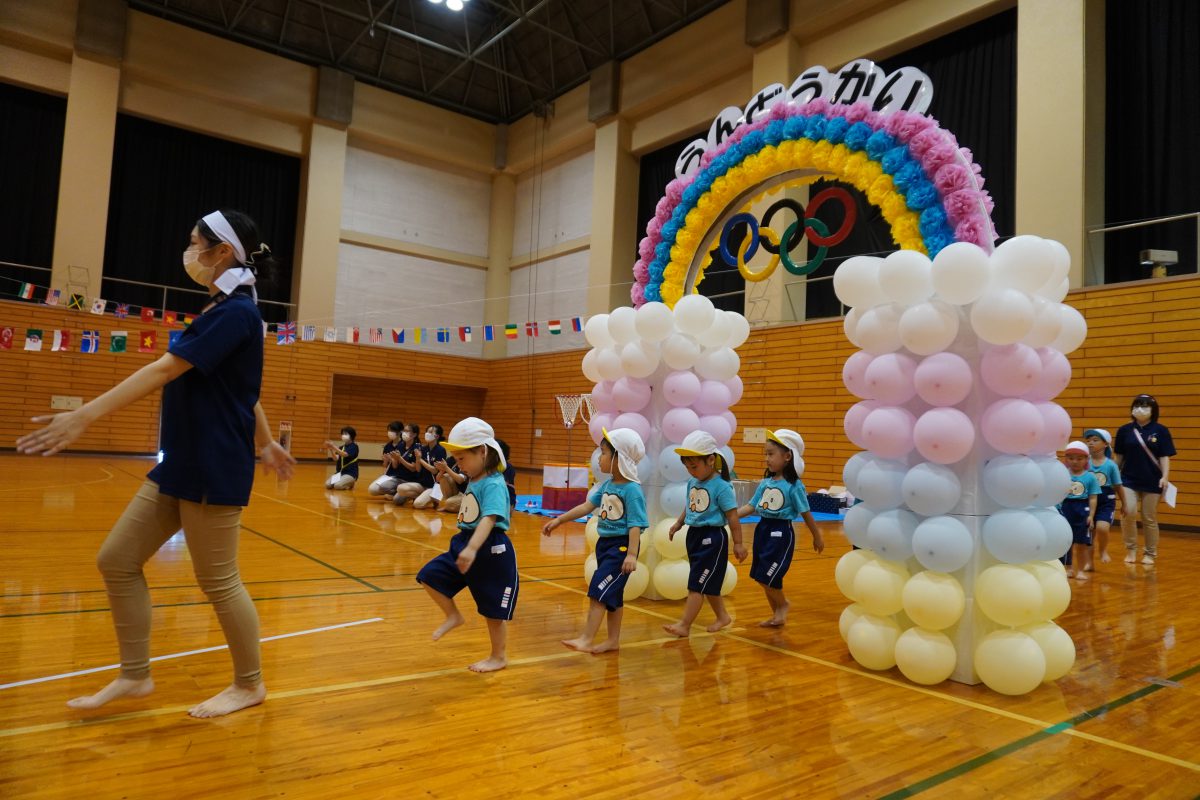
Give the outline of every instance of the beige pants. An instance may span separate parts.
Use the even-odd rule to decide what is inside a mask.
[[[120,650],[122,677],[144,680],[150,673],[150,635],[152,606],[143,566],[180,528],[184,533],[198,583],[214,606],[232,657],[236,683],[251,688],[261,681],[259,625],[256,609],[241,581],[237,563],[241,507],[195,503],[160,494],[156,483],[147,480],[135,495],[101,547],[96,561],[106,583]]]
[[[1145,554],[1156,558],[1159,535],[1159,528],[1157,520],[1157,507],[1161,495],[1156,493],[1140,492],[1121,486],[1123,507],[1121,525],[1125,549],[1130,552],[1136,549],[1137,541],[1137,511],[1140,500]]]

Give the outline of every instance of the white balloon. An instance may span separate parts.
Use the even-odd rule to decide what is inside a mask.
[[[932,263],[926,255],[914,250],[899,250],[888,255],[879,267],[878,279],[879,285],[884,295],[888,300],[903,305],[911,305],[928,299],[934,292],[931,273]]]
[[[610,335],[616,343],[623,344],[631,342],[638,338],[636,327],[636,313],[632,307],[620,307],[615,309],[609,314],[607,326]]]
[[[861,494],[858,482],[858,476],[866,465],[872,461],[873,457],[869,452],[859,452],[849,458],[846,462],[843,469],[843,483],[851,494],[857,497]]]
[[[1014,237],[1000,244],[990,256],[994,286],[1013,288],[1028,293],[1037,292],[1055,273],[1057,253],[1046,241],[1037,236],[1023,235]]]
[[[674,445],[670,445],[662,450],[659,459],[659,469],[664,481],[668,483],[675,483],[686,482],[688,478],[687,468],[683,465],[680,455],[676,453]]]
[[[598,364],[598,350],[593,348],[586,353],[582,359],[581,368],[584,375],[594,383],[600,383],[603,379]]]
[[[1040,295],[1033,295],[1031,298],[1034,310],[1034,318],[1032,328],[1023,340],[1023,343],[1036,347],[1048,346],[1055,341],[1062,329],[1062,316],[1059,310],[1059,306]]]
[[[695,363],[695,370],[702,378],[714,380],[727,380],[737,375],[740,365],[740,358],[735,351],[730,348],[725,347],[704,352]]]
[[[585,337],[589,344],[596,348],[611,346],[614,342],[608,331],[608,314],[599,314],[589,318],[584,328]]]
[[[737,348],[747,340],[751,331],[748,320],[740,313],[725,310],[725,314],[730,324],[730,332],[726,345],[732,348]]]
[[[843,305],[856,308],[865,308],[887,301],[879,282],[879,272],[883,259],[869,256],[855,256],[846,260],[836,269],[833,281],[835,293]]]
[[[646,378],[653,374],[659,363],[659,352],[657,346],[647,342],[633,341],[624,345],[621,350],[620,362],[626,376],[636,378]]]
[[[1065,354],[1069,354],[1081,346],[1087,335],[1087,324],[1081,313],[1073,307],[1065,304],[1059,304],[1061,327],[1059,334],[1050,345],[1051,348],[1058,350]]]
[[[959,330],[959,317],[957,308],[942,301],[934,300],[920,303],[905,310],[900,318],[898,329],[901,342],[909,350],[918,355],[931,355],[946,349],[954,342]]]
[[[900,348],[901,342],[899,330],[900,309],[894,304],[876,306],[866,311],[858,322],[855,333],[862,349],[874,355],[881,355],[895,351]]]
[[[1045,244],[1054,252],[1053,270],[1045,285],[1052,285],[1056,286],[1063,280],[1068,278],[1070,270],[1071,258],[1069,250],[1060,241],[1049,239],[1044,239]]]
[[[683,296],[675,305],[674,312],[676,328],[680,331],[697,337],[711,325],[715,314],[715,310],[711,302],[707,297],[697,294]]]
[[[698,335],[697,339],[702,346],[715,348],[726,346],[732,332],[732,327],[724,312],[715,314],[710,325]]]
[[[685,483],[678,483],[665,486],[660,494],[660,504],[666,516],[677,518],[683,511],[686,504],[686,496],[687,492]]]
[[[955,305],[968,305],[976,301],[988,288],[991,276],[988,254],[977,245],[965,242],[955,242],[942,249],[933,260],[931,270],[931,281],[937,297],[946,302]]]
[[[624,371],[621,358],[614,347],[606,347],[596,351],[597,355],[596,366],[603,380],[616,380],[624,376]]]
[[[857,333],[858,324],[865,312],[863,308],[859,307],[855,307],[850,309],[844,318],[843,323],[843,329],[847,339],[856,347],[862,349],[863,345]]]
[[[653,301],[644,304],[636,310],[635,327],[638,335],[644,340],[652,342],[660,342],[669,336],[674,330],[674,319],[671,309],[661,302]]]
[[[897,508],[904,502],[902,484],[907,471],[906,466],[903,462],[887,459],[875,458],[861,467],[856,476],[857,491],[853,493],[875,511],[879,511]]]
[[[961,497],[961,483],[955,472],[947,466],[925,462],[916,465],[909,469],[902,480],[901,489],[904,503],[913,511],[924,516],[936,516],[949,513],[958,503]]]
[[[661,345],[661,356],[663,361],[674,370],[683,370],[692,368],[701,354],[701,348],[693,339],[685,334],[677,332],[670,335]]]
[[[1070,278],[1064,278],[1052,286],[1046,286],[1041,288],[1038,293],[1052,303],[1059,303],[1063,301],[1070,289]]]
[[[972,305],[970,317],[972,327],[980,338],[990,343],[1000,345],[1016,343],[1022,340],[1031,330],[1033,323],[1033,304],[1029,296],[1022,292],[1011,288],[990,289]]]
[[[988,495],[998,504],[1007,508],[1024,508],[1034,505],[1045,487],[1045,478],[1041,469],[1035,461],[1027,456],[1003,454],[997,456],[986,463],[983,470],[983,486]]]

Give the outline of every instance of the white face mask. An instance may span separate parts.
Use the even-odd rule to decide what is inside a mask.
[[[186,272],[193,281],[205,287],[211,286],[215,273],[215,267],[201,264],[199,260],[199,254],[213,248],[208,248],[204,250],[188,249],[182,253],[182,262]]]
[[[431,432],[426,433],[424,438],[426,443],[432,444],[436,443],[437,439],[435,434]]]
[[[1142,407],[1137,407],[1132,410],[1132,414],[1135,419],[1140,422],[1143,423],[1149,420],[1152,416],[1152,412],[1150,408]]]
[[[393,431],[388,431],[388,438],[393,441],[396,440],[398,436],[397,432]]]
[[[413,433],[406,431],[402,433],[402,438],[405,443],[410,443],[413,438]]]
[[[342,434],[340,439],[344,442],[349,442],[351,438],[349,434]]]

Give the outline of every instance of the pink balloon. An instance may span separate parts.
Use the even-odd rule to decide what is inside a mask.
[[[588,424],[589,433],[594,443],[598,446],[603,437],[603,429],[613,429],[613,425],[614,415],[610,413],[598,413],[592,417]]]
[[[661,429],[665,436],[673,443],[680,444],[688,434],[698,429],[699,425],[699,418],[694,411],[689,408],[671,408],[662,417]]]
[[[992,403],[983,413],[981,421],[981,430],[987,443],[1000,452],[1010,454],[1027,454],[1034,451],[1044,432],[1044,424],[1042,416],[1034,405],[1026,400],[1011,398],[1005,398]]]
[[[864,371],[864,377],[868,391],[879,401],[891,405],[903,405],[915,395],[914,376],[917,363],[910,357],[901,353],[889,353],[873,358]]]
[[[921,399],[933,406],[952,406],[964,400],[970,393],[973,382],[972,370],[966,360],[955,354],[944,352],[931,355],[923,359],[914,372],[914,386]]]
[[[730,411],[724,411],[719,415],[727,421],[730,427],[731,433],[736,431],[737,427],[737,417]]]
[[[876,357],[865,351],[857,351],[846,360],[842,372],[843,383],[850,392],[861,399],[868,400],[875,399],[870,389],[867,385],[865,375],[867,368]]]
[[[723,446],[727,444],[732,435],[732,431],[727,420],[723,417],[718,415],[706,415],[699,418],[699,429],[705,431],[713,436],[719,446]]]
[[[847,410],[844,419],[844,432],[850,441],[860,448],[867,449],[862,433],[862,426],[867,416],[880,405],[874,401],[861,401]]]
[[[732,404],[730,391],[722,382],[711,380],[703,380],[699,394],[692,404],[693,409],[700,415],[714,415],[726,411]]]
[[[1070,440],[1072,431],[1072,421],[1068,412],[1057,403],[1046,401],[1041,401],[1034,404],[1043,421],[1043,433],[1032,452],[1043,454],[1054,454],[1058,450],[1065,447]]]
[[[642,414],[636,413],[622,413],[614,419],[610,429],[623,428],[628,428],[636,432],[641,438],[643,443],[648,440],[650,433],[650,426],[648,421]]]
[[[939,407],[926,411],[918,420],[914,428],[913,436],[915,445],[920,454],[928,461],[944,465],[956,463],[968,455],[975,442],[975,428],[970,418],[963,412],[955,408]]]
[[[612,395],[618,410],[622,412],[639,412],[647,406],[651,399],[651,387],[645,380],[627,377],[622,377],[613,384]]]
[[[1040,377],[1023,397],[1032,401],[1051,400],[1059,395],[1069,384],[1072,374],[1072,369],[1069,360],[1060,352],[1048,347],[1041,347],[1036,350],[1042,365]]]
[[[735,376],[722,382],[729,388],[731,393],[731,405],[737,404],[742,397],[744,388],[742,380],[737,376]]]
[[[1016,343],[1007,345],[990,347],[985,351],[981,360],[980,374],[985,385],[995,393],[1005,396],[1019,397],[1031,390],[1041,377],[1042,369],[1042,362],[1037,351],[1025,344]]]
[[[605,380],[599,383],[594,386],[591,391],[591,396],[592,402],[597,411],[604,413],[613,413],[617,410],[615,401],[613,397],[613,382]]]
[[[673,372],[667,375],[662,384],[663,395],[670,404],[675,407],[688,407],[695,401],[701,390],[701,380],[691,371],[682,370]]]
[[[880,407],[870,412],[862,423],[862,436],[867,448],[876,454],[885,458],[896,459],[904,458],[914,447],[913,435],[916,419],[907,409],[896,407]]]

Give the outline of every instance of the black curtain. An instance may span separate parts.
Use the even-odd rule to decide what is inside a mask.
[[[1196,147],[1200,124],[1200,52],[1195,41],[1200,29],[1200,5],[1193,0],[1144,0],[1140,2],[1107,2],[1106,7],[1106,90],[1105,225],[1200,211],[1200,148]],[[1177,250],[1181,263],[1168,268],[1169,274],[1196,273],[1197,225],[1196,219],[1103,234],[1106,284],[1150,277],[1149,270],[1140,265],[1139,251],[1146,248]]]
[[[0,83],[0,137],[4,150],[0,163],[0,261],[48,268],[52,261],[66,111],[65,98]],[[44,286],[49,285],[49,273],[6,266],[1,273],[6,280],[0,281],[0,296],[12,296],[22,281]]]
[[[299,159],[122,114],[117,119],[104,268],[104,296],[111,300],[159,308],[163,303],[162,292],[106,279],[121,278],[197,290],[182,268],[180,255],[186,247],[190,231],[201,216],[219,207],[244,211],[257,222],[262,240],[269,244],[279,263],[269,276],[260,270],[258,289],[260,300],[289,301],[291,293],[292,247],[295,240],[301,163]],[[196,313],[204,303],[204,296],[176,290],[167,294],[167,309]],[[264,320],[285,321],[289,315],[285,307],[261,304]]]

